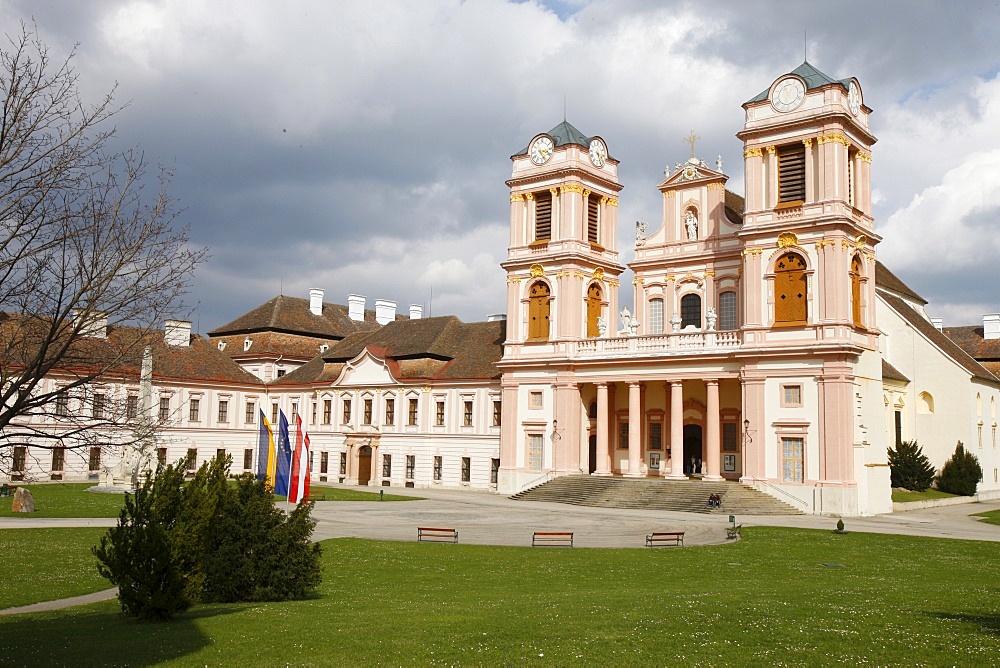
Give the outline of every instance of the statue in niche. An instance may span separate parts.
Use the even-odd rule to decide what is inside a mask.
[[[714,331],[716,326],[717,318],[717,313],[715,308],[710,306],[707,310],[706,316],[707,324],[707,331]]]
[[[693,211],[689,210],[685,214],[685,226],[688,240],[695,240],[698,236],[698,221]]]

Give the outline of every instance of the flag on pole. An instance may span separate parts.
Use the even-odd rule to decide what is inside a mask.
[[[257,477],[258,480],[266,480],[267,486],[273,489],[275,484],[275,473],[276,469],[275,446],[272,428],[261,409],[260,414]]]
[[[308,434],[303,431],[301,416],[297,416],[297,438],[292,460],[290,489],[288,499],[291,503],[296,504],[308,500],[310,488],[309,451],[310,440]]]
[[[289,487],[289,480],[291,457],[292,454],[290,444],[288,426],[288,422],[282,410],[279,414],[278,437],[276,447],[276,470],[274,490],[275,494],[281,496],[287,496]]]

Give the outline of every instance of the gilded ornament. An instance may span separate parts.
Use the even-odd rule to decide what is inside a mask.
[[[790,232],[785,232],[780,234],[777,240],[777,244],[778,248],[786,248],[793,247],[798,245],[798,240],[795,234]]]
[[[585,189],[582,190],[582,195],[584,199],[588,198],[592,191]]]
[[[710,270],[706,270],[704,273],[705,277],[710,278],[715,277],[716,273],[715,271]]]
[[[524,194],[525,199],[531,202],[534,198],[533,193],[528,192]]]
[[[807,138],[802,140],[803,145],[808,148],[810,148],[812,144],[812,140],[811,138]]]
[[[511,203],[524,201],[525,199],[524,195],[520,194],[512,194],[510,197],[510,201]]]
[[[583,193],[585,189],[581,186],[576,184],[568,184],[561,186],[561,191],[564,193]]]
[[[772,145],[764,147],[769,155],[774,155],[776,152],[776,147]]]
[[[755,157],[762,157],[762,152],[761,148],[757,147],[747,148],[744,152],[744,158]]]
[[[676,280],[676,276],[671,274],[667,274],[665,278],[666,282],[675,282]]]
[[[507,279],[507,283],[510,284],[515,284],[520,283],[522,279],[517,277],[511,277]]]
[[[534,264],[530,266],[529,270],[531,278],[536,278],[544,275],[544,269],[540,264]]]
[[[643,278],[637,278],[633,280],[633,285],[643,285],[645,282]]]
[[[723,190],[723,186],[722,184],[717,182],[707,184],[707,188],[709,191],[716,190]]]
[[[558,196],[559,194],[559,189],[558,187],[554,187],[549,189],[550,194],[554,197]]]
[[[857,155],[859,159],[865,162],[870,163],[872,162],[872,157],[870,153],[865,151],[859,151]]]
[[[596,280],[603,280],[605,273],[603,269],[599,267],[594,270],[592,277]]]
[[[617,207],[618,205],[618,199],[613,197],[609,197],[607,201],[607,205]]]
[[[420,390],[424,393],[430,393],[431,391],[431,387],[429,386],[423,386]]]
[[[863,234],[857,236],[855,242],[855,247],[860,248],[867,244],[867,237]]]
[[[846,250],[850,249],[852,245],[850,241],[845,239],[841,239],[841,245],[842,249]]]

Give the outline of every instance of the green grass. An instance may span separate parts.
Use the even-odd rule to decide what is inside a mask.
[[[111,584],[97,573],[95,560],[88,548],[96,544],[106,529],[94,528],[55,529],[17,528],[0,530],[0,557],[3,575],[0,579],[0,608],[12,607],[84,594],[109,588]]]
[[[984,523],[996,525],[1000,525],[1000,510],[994,510],[974,514],[974,516],[982,517],[986,519],[980,520]]]
[[[62,483],[28,484],[24,485],[32,494],[36,511],[32,513],[12,513],[11,508],[12,497],[0,498],[0,516],[6,517],[35,518],[82,518],[117,517],[124,503],[124,495],[119,493],[107,493],[87,492],[88,488],[95,486],[93,481],[83,483]]]
[[[933,489],[928,489],[922,492],[918,492],[893,489],[891,498],[893,503],[921,501],[949,498],[953,498],[957,495],[950,494]]]
[[[336,488],[312,486],[310,492],[310,498],[314,500],[333,501],[380,501],[379,492],[372,492],[341,488]],[[421,497],[397,495],[385,493],[381,500],[386,501],[405,501],[422,500]]]
[[[0,617],[0,665],[102,664],[231,665],[470,665],[575,665],[762,664],[827,665],[836,663],[990,665],[1000,656],[1000,614],[996,605],[1000,572],[996,543],[887,535],[757,527],[743,530],[743,541],[722,546],[649,549],[546,549],[334,539],[324,542],[324,581],[317,599],[288,603],[198,606],[170,624],[140,624],[120,618],[116,600],[57,612]]]

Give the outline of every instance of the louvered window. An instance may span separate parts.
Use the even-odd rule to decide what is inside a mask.
[[[588,241],[593,244],[598,244],[598,222],[599,200],[596,196],[592,195],[587,199],[588,233]]]
[[[552,205],[552,194],[549,192],[535,193],[535,241],[548,241],[551,237]]]
[[[778,200],[779,204],[794,202],[801,202],[805,200],[805,146],[801,143],[778,147],[778,167],[779,195]]]
[[[778,259],[775,268],[774,305],[775,323],[788,324],[805,324],[807,319],[807,288],[806,265],[804,259],[796,253],[787,253]]]

